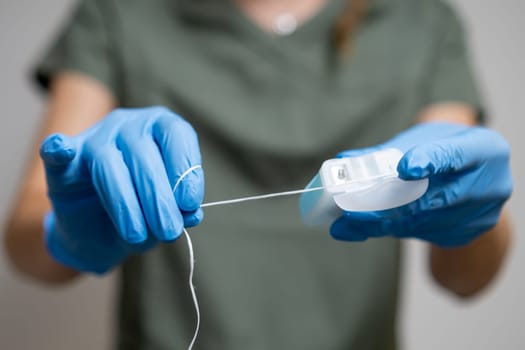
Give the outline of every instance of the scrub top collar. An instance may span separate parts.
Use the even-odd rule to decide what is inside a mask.
[[[267,32],[261,28],[250,19],[233,2],[233,0],[177,0],[178,14],[187,24],[199,26],[201,28],[206,28],[225,31],[239,35],[251,35],[264,40],[279,41],[294,41],[299,42],[303,41],[310,42],[313,40],[325,40],[327,36],[332,32],[334,24],[337,18],[345,8],[346,4],[346,0],[329,0],[325,6],[316,14],[304,23],[299,26],[296,31],[289,35],[281,36]],[[395,3],[395,0],[371,0],[366,15],[376,15],[387,7]]]

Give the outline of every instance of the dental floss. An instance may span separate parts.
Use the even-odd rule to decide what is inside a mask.
[[[195,286],[193,284],[194,265],[195,265],[193,245],[190,237],[186,229],[184,227],[183,229],[187,242],[190,258],[190,264],[189,285],[190,289],[195,308],[197,319],[196,328],[192,339],[188,348],[188,350],[192,349],[197,338],[200,326],[200,311],[198,302],[195,290]]]
[[[201,208],[223,205],[229,204],[233,204],[242,202],[263,199],[300,194],[308,192],[317,191],[325,189],[325,187],[321,186],[320,187],[300,189],[274,193],[253,196],[237,198],[233,199],[210,202],[201,204]],[[175,191],[183,179],[191,172],[202,167],[201,165],[194,165],[186,170],[178,179],[173,187],[172,192],[176,192]]]
[[[299,209],[303,223],[309,226],[327,225],[342,215],[344,211],[353,212],[378,211],[391,209],[413,202],[422,196],[427,190],[429,181],[427,178],[407,181],[400,178],[397,169],[399,162],[403,156],[403,151],[393,148],[385,148],[357,156],[329,159],[323,162],[319,171],[305,188],[316,188],[323,185],[325,189],[321,192],[302,194],[299,200]]]
[[[275,193],[266,194],[239,198],[205,203],[201,205],[201,208],[221,205],[238,203],[248,201],[263,199],[271,198],[276,197],[293,195],[308,192],[323,190],[325,188],[321,186],[322,187],[308,188],[304,189],[287,191]]]
[[[200,310],[194,284],[193,283],[193,278],[195,266],[194,251],[192,242],[190,236],[185,228],[183,226],[183,231],[185,235],[187,243],[189,254],[190,261],[189,286],[193,301],[197,318],[195,331],[192,339],[188,347],[188,350],[192,350],[198,335],[200,327]],[[201,168],[201,165],[195,165],[186,170],[178,179],[173,187],[173,194],[181,182],[190,172],[196,169]]]
[[[194,170],[201,168],[203,167],[200,165],[194,165],[186,170],[177,180],[174,186],[173,187],[172,192],[174,193],[181,182],[188,174]]]

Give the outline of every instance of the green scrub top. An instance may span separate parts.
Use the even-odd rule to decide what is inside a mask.
[[[346,56],[336,54],[331,44],[332,26],[344,7],[344,0],[331,0],[320,12],[290,36],[277,37],[259,28],[228,0],[82,0],[52,46],[37,66],[37,80],[45,87],[59,70],[85,73],[107,86],[123,107],[165,105],[186,118],[198,131],[206,179],[206,202],[305,187],[325,159],[333,157],[338,151],[381,143],[412,124],[421,108],[438,101],[461,101],[476,107],[480,106],[457,17],[447,5],[437,0],[373,0]],[[206,209],[203,224],[189,230],[194,242],[196,261],[195,283],[203,320],[195,349],[257,350],[280,349],[316,350],[321,349],[394,349],[396,345],[396,315],[400,250],[398,241],[391,238],[372,239],[362,243],[337,242],[330,237],[327,227],[304,227],[299,218],[297,196]],[[121,272],[118,347],[122,349],[186,349],[194,331],[196,317],[188,285],[189,261],[186,243],[182,239],[128,259]]]

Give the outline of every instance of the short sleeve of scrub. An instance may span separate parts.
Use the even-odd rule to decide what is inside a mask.
[[[111,27],[111,10],[110,1],[89,0],[83,0],[74,8],[72,16],[62,28],[58,36],[43,56],[37,63],[34,75],[38,84],[47,90],[53,78],[58,72],[70,71],[87,75],[105,85],[114,95],[118,98],[115,62],[117,55],[115,55],[114,38],[115,33]]]
[[[470,105],[478,111],[481,123],[483,122],[482,113],[485,106],[480,96],[477,86],[469,55],[468,49],[465,38],[465,32],[456,13],[446,4],[441,3],[439,7],[441,11],[441,19],[439,23],[439,27],[440,35],[434,65],[430,75],[430,79],[428,97],[428,104],[442,102],[462,102]]]

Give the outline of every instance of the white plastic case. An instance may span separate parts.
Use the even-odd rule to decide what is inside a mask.
[[[308,192],[301,195],[299,202],[300,210],[303,222],[308,225],[320,225],[330,223],[342,214],[342,210],[349,211],[373,211],[384,210],[404,205],[417,199],[425,193],[428,187],[428,179],[406,181],[398,178],[397,165],[403,154],[399,149],[390,148],[366,154],[362,156],[332,159],[327,160],[323,163],[319,172],[305,188],[323,187],[323,190]]]

